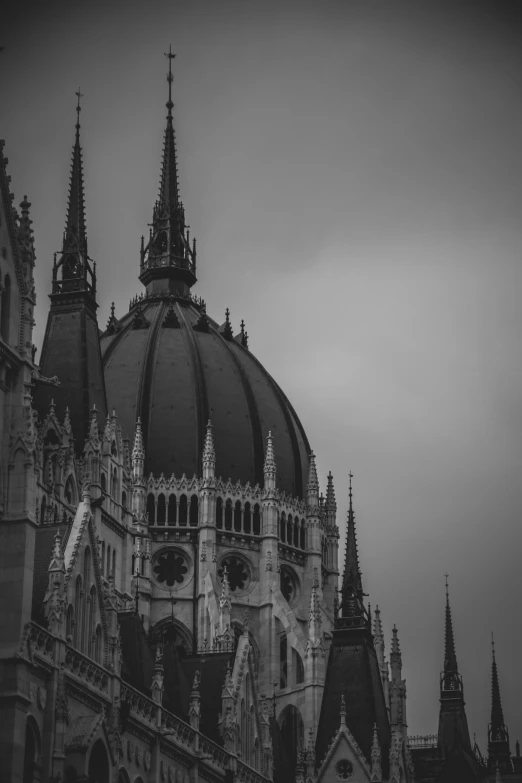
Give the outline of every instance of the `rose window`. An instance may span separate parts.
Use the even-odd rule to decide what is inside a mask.
[[[160,555],[157,559],[153,569],[158,582],[163,583],[170,587],[183,582],[188,571],[188,566],[183,555],[175,551],[171,550]]]
[[[352,777],[353,773],[353,766],[350,761],[343,759],[338,762],[336,766],[336,770],[337,778],[342,781],[348,780]]]
[[[250,575],[248,567],[243,560],[234,556],[230,556],[223,559],[218,574],[221,580],[223,579],[223,573],[225,567],[231,592],[246,589],[250,581]]]

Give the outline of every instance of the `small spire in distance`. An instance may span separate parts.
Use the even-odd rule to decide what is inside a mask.
[[[495,653],[495,647],[493,633],[492,634],[491,642],[492,646],[492,695],[491,718],[491,741],[505,741],[507,733],[504,723],[503,708],[502,708],[497,667]]]
[[[342,595],[343,616],[350,616],[354,614],[363,614],[363,592],[361,574],[359,566],[358,553],[355,526],[355,517],[353,509],[352,482],[353,475],[350,471],[349,476],[349,504],[346,541],[345,558],[342,588]]]
[[[445,574],[446,603],[445,612],[445,648],[444,665],[443,690],[458,690],[460,687],[460,681],[456,656],[452,621],[451,610],[449,601],[448,574]]]
[[[75,140],[73,151],[66,223],[63,252],[80,252],[86,259],[87,255],[87,243],[85,211],[82,155],[80,141],[80,118],[81,106],[80,101],[83,96],[79,89],[76,93],[77,99],[76,113],[77,113]]]

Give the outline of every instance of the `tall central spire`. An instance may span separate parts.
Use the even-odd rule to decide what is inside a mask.
[[[355,517],[353,509],[352,482],[353,475],[350,471],[349,478],[349,506],[347,524],[347,531],[344,569],[342,587],[342,617],[360,616],[364,615],[363,601],[363,592],[361,574],[359,566],[357,543],[355,529]]]
[[[172,110],[174,105],[172,99],[172,87],[173,81],[172,62],[175,57],[169,46],[169,52],[165,54],[169,61],[168,79],[167,122],[165,131],[159,193],[154,209],[148,242],[145,246],[143,239],[140,261],[140,279],[147,288],[148,294],[186,296],[196,281],[196,252],[195,239],[191,244],[183,205],[180,199],[176,144]]]

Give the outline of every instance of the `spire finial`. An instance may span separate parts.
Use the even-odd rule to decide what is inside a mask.
[[[168,116],[171,117],[172,116],[171,112],[173,107],[172,96],[172,85],[173,81],[172,64],[172,60],[177,56],[172,53],[171,46],[169,44],[169,52],[163,54],[168,58],[169,62],[169,71],[167,77],[168,85],[168,101],[166,105],[168,109]]]

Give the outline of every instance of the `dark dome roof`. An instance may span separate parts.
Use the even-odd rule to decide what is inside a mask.
[[[148,296],[134,306],[118,323],[113,318],[101,339],[108,409],[115,409],[120,423],[128,437],[133,437],[137,416],[141,417],[145,443],[147,472],[193,476],[201,473],[201,459],[207,420],[211,417],[216,453],[216,477],[262,485],[264,456],[267,432],[272,431],[277,465],[277,488],[301,499],[307,482],[309,445],[300,421],[284,393],[249,350],[204,314],[200,304],[190,298],[160,296]]]

